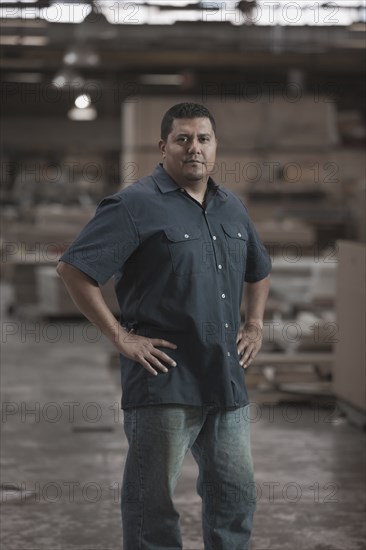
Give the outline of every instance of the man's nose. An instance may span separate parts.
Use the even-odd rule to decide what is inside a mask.
[[[189,142],[188,152],[195,153],[200,152],[200,143],[198,139],[194,138]]]

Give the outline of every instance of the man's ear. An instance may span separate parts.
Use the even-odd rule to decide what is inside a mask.
[[[158,144],[159,149],[160,151],[163,155],[165,154],[166,142],[162,139],[161,139]]]

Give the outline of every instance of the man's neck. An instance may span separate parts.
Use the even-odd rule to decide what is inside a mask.
[[[169,175],[180,188],[184,188],[186,192],[192,196],[196,200],[201,203],[202,203],[207,192],[208,188],[208,178],[205,180],[192,181],[183,180],[177,181],[177,179],[174,175],[170,174],[163,164],[163,167]]]

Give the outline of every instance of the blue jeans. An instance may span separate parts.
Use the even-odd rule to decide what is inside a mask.
[[[202,500],[202,527],[205,550],[248,550],[256,502],[256,495],[250,446],[250,434],[249,405],[231,410],[223,410],[211,405],[195,406],[163,404],[124,409],[124,428],[129,444],[124,471],[121,495],[121,503],[124,550],[182,550],[182,542],[178,513],[173,502],[173,495],[185,455],[189,449],[198,465],[197,491]]]

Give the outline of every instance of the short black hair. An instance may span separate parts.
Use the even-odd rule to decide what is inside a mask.
[[[183,102],[185,103],[180,103],[173,106],[167,111],[163,117],[161,124],[161,139],[165,141],[167,140],[169,134],[172,130],[173,123],[174,119],[181,119],[186,118],[190,119],[197,118],[209,118],[214,132],[216,136],[216,124],[214,118],[207,108],[202,105],[195,103],[187,102]]]

